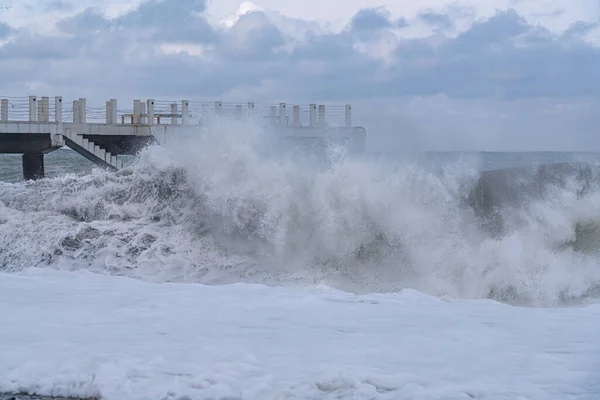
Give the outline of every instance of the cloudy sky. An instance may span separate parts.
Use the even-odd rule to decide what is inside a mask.
[[[89,105],[103,105],[105,100],[114,96],[124,103],[139,98],[273,102],[338,104],[353,103],[354,122],[367,127],[371,149],[486,150],[600,150],[600,2],[596,0],[418,0],[399,0],[378,4],[370,0],[258,0],[250,1],[231,0],[0,0],[0,96],[61,95],[67,100],[87,96]]]

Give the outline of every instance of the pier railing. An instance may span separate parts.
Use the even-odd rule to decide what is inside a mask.
[[[209,102],[181,100],[175,101],[149,99],[144,101],[137,99],[133,100],[131,108],[120,108],[116,99],[110,99],[101,106],[88,106],[86,98],[81,98],[65,103],[60,95],[52,98],[46,96],[12,97],[0,96],[0,122],[22,121],[56,123],[63,122],[121,124],[141,124],[145,125],[162,124],[206,125],[216,120],[225,119],[243,120],[250,119],[258,120],[276,125],[292,127],[352,127],[352,114],[351,105],[294,104],[280,103],[273,104],[249,102],[241,103],[217,101]]]

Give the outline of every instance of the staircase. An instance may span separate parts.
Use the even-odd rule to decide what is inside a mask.
[[[69,129],[65,129],[63,137],[67,146],[89,160],[100,166],[116,171],[123,168],[123,162],[121,159],[117,159],[117,155],[113,155],[91,141],[76,133]]]

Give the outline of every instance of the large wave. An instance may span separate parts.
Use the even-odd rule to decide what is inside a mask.
[[[434,295],[461,298],[493,298],[504,302],[534,305],[558,305],[598,296],[600,285],[600,190],[598,168],[591,165],[565,164],[479,173],[476,163],[468,161],[447,162],[436,171],[416,163],[354,157],[332,147],[325,164],[306,154],[291,154],[270,146],[264,132],[237,126],[224,126],[165,147],[147,147],[131,166],[117,173],[96,170],[83,176],[71,174],[29,183],[2,183],[0,194],[0,269],[14,271],[33,266],[88,270],[162,282],[171,281],[211,283],[254,282],[285,285],[322,283],[354,292],[393,291],[408,287]]]

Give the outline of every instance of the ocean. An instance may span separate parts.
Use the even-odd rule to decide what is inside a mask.
[[[265,156],[264,145],[251,137],[213,136],[170,148],[156,146],[145,149],[120,172],[105,172],[66,148],[46,156],[46,179],[22,182],[20,156],[0,157],[0,311],[6,327],[0,337],[0,392],[118,398],[337,399],[467,398],[590,399],[600,396],[597,377],[600,343],[597,338],[600,290],[600,153],[544,153],[434,152],[415,154],[370,153],[351,156],[332,148],[325,163],[306,156]]]

